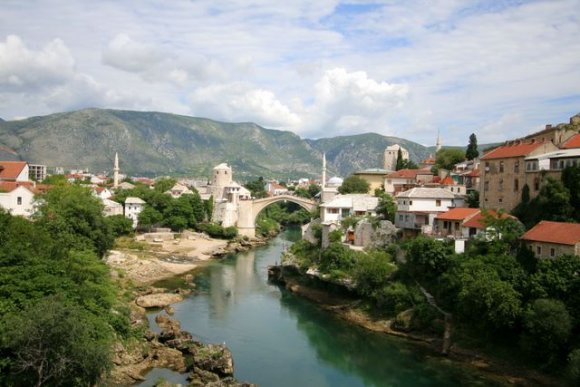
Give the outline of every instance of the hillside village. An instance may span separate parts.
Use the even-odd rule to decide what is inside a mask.
[[[311,186],[318,186],[319,192],[314,198],[320,205],[319,217],[325,235],[339,228],[342,219],[376,217],[380,198],[374,193],[379,192],[393,198],[397,208],[391,219],[400,238],[407,238],[423,235],[457,240],[457,252],[462,252],[465,240],[484,236],[490,233],[485,217],[509,217],[522,199],[522,192],[526,191],[527,201],[537,198],[546,178],[561,180],[562,171],[567,167],[580,166],[580,115],[575,115],[567,124],[549,125],[543,130],[520,139],[514,139],[487,151],[479,157],[457,163],[450,169],[435,169],[436,158],[432,155],[410,168],[396,168],[409,162],[409,152],[398,144],[385,148],[383,167],[358,171],[352,174],[368,183],[368,192],[339,193],[344,178],[337,177],[327,178],[326,160],[323,155],[321,179],[315,180],[305,178],[294,181],[266,181],[263,188],[267,196],[295,195]],[[211,220],[225,227],[234,227],[238,225],[240,203],[254,199],[251,191],[233,180],[234,171],[225,162],[213,168],[211,180],[180,179],[164,193],[175,199],[195,193],[204,201],[213,200]],[[111,176],[79,170],[69,171],[61,177],[69,183],[77,183],[87,187],[96,197],[101,198],[105,216],[123,215],[131,220],[134,229],[139,227],[139,215],[148,205],[142,198],[128,196],[121,202],[115,199],[115,193],[134,189],[136,184],[154,189],[155,179],[139,177],[128,178],[120,173],[119,158],[116,153]],[[47,167],[20,161],[0,161],[0,206],[14,215],[31,217],[35,210],[35,198],[50,189],[50,184],[43,183],[47,176]],[[561,254],[580,254],[580,236],[565,222],[540,222],[521,238],[531,245],[537,257],[554,257]],[[373,239],[372,235],[361,235],[353,224],[344,235],[344,243],[363,248]],[[478,203],[469,202],[468,197],[475,195],[479,197]],[[437,152],[442,148],[438,137],[436,147]],[[556,235],[569,235],[563,239]]]

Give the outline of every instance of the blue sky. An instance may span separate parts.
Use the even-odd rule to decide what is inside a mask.
[[[267,127],[294,131],[302,137],[315,138],[371,132],[402,137],[428,145],[433,144],[438,129],[445,144],[464,145],[470,133],[476,132],[480,143],[501,141],[534,131],[546,124],[564,122],[580,111],[580,0],[508,1],[431,0],[383,1],[294,0],[290,1],[244,0],[136,1],[3,0],[0,10],[0,118],[13,119],[90,107],[161,111],[236,122],[251,121]]]

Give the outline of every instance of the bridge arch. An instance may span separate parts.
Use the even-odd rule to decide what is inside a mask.
[[[258,215],[261,211],[271,204],[278,202],[290,201],[309,211],[313,210],[317,206],[317,202],[307,199],[295,196],[287,195],[280,195],[261,199],[240,201],[237,226],[240,234],[251,238],[255,237],[255,222]]]

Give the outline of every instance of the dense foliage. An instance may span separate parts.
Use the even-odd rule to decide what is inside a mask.
[[[441,333],[441,312],[452,314],[455,327],[455,340],[464,340],[486,347],[501,348],[531,365],[558,373],[566,369],[566,375],[576,383],[580,380],[580,342],[577,334],[580,330],[580,256],[562,256],[555,259],[537,261],[524,245],[520,245],[519,239],[525,228],[511,217],[492,217],[487,214],[485,223],[496,231],[487,239],[477,239],[470,241],[464,254],[455,254],[451,244],[426,237],[418,237],[389,247],[388,251],[378,250],[364,252],[354,251],[339,243],[332,243],[324,250],[317,244],[301,241],[292,246],[291,251],[300,268],[317,267],[323,277],[349,279],[355,284],[355,291],[375,305],[375,309],[392,316],[395,326],[402,325],[406,328]]]
[[[355,175],[351,175],[344,179],[342,184],[338,189],[339,193],[343,194],[358,193],[368,193],[370,185],[367,181],[360,177]]]
[[[311,218],[311,214],[296,203],[288,202],[278,202],[270,205],[260,212],[256,220],[256,232],[260,235],[265,236],[277,234],[283,225],[294,224],[302,225],[309,222]]]
[[[565,168],[562,173],[562,181],[547,177],[543,180],[540,191],[536,197],[530,200],[529,185],[523,185],[521,201],[512,212],[517,217],[521,220],[528,229],[535,225],[541,220],[546,220],[568,222],[580,222],[580,166],[569,167]]]
[[[55,188],[41,198],[38,216],[34,222],[0,212],[0,332],[0,385],[26,386],[31,385],[93,385],[111,365],[110,347],[115,335],[126,336],[130,334],[128,311],[116,302],[116,289],[111,280],[108,268],[100,258],[113,242],[114,232],[112,224],[103,217],[100,202],[82,187],[64,185]]]
[[[436,162],[435,166],[440,169],[452,170],[455,164],[465,160],[465,152],[458,148],[445,148],[439,150],[436,154]]]
[[[465,152],[465,159],[469,160],[473,160],[479,156],[479,154],[476,135],[473,132],[469,137],[469,142]]]

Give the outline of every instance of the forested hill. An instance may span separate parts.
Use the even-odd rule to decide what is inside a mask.
[[[412,159],[417,161],[428,155],[432,150],[414,142],[394,137],[387,137],[372,133],[315,140],[304,140],[292,132],[267,129],[252,123],[227,123],[206,119],[164,113],[93,109],[86,109],[78,111],[61,113],[15,121],[0,121],[0,148],[20,159],[53,167],[75,168],[88,168],[94,172],[111,170],[115,152],[119,152],[122,172],[134,175],[173,175],[208,176],[213,166],[223,162],[231,163],[239,180],[257,176],[284,178],[308,175],[317,177],[320,173],[322,153],[326,151],[329,173],[345,176],[356,170],[382,167],[383,152],[386,146],[399,143],[409,150]]]

